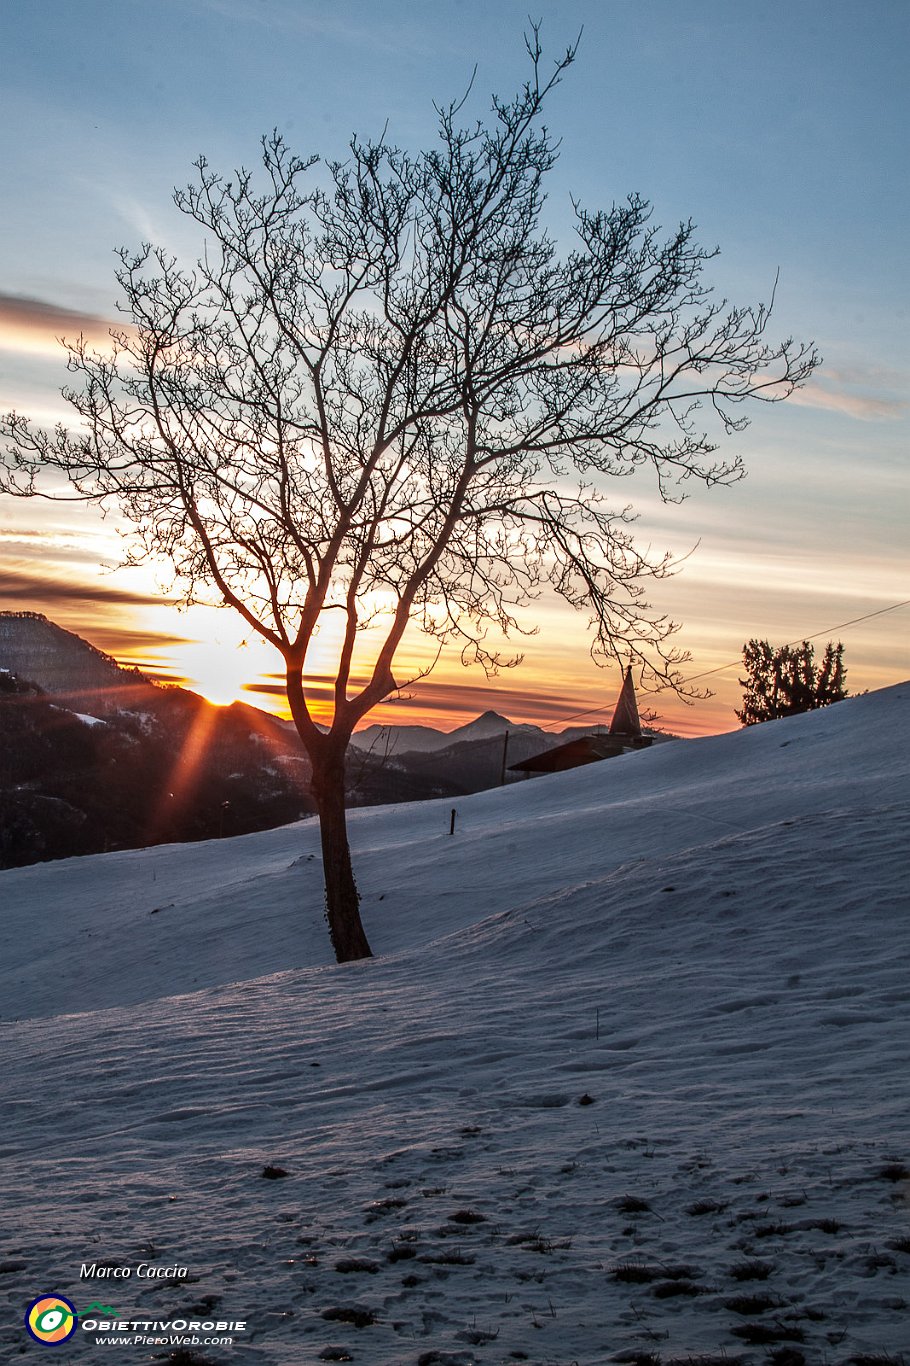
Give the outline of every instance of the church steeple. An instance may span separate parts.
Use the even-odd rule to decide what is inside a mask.
[[[609,729],[610,735],[616,735],[641,737],[641,725],[638,712],[632,676],[631,663],[627,668]]]
[[[560,772],[597,761],[648,748],[652,745],[654,736],[642,734],[630,664],[626,670],[608,734],[599,731],[595,734],[585,735],[540,753],[511,766],[510,771],[529,774]]]

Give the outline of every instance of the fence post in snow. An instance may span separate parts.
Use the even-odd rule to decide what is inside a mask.
[[[454,835],[456,816],[456,809],[452,807],[451,811],[449,836]]]

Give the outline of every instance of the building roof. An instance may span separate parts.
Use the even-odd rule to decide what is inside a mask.
[[[558,772],[618,755],[628,748],[644,748],[652,743],[651,737],[638,737],[602,735],[592,735],[578,738],[567,743],[537,754],[524,761],[511,765],[509,771],[526,772]]]
[[[651,745],[652,737],[642,735],[630,665],[626,671],[608,733],[584,736],[537,754],[510,767],[510,771],[523,772],[558,772],[618,755],[629,749],[645,748]]]
[[[630,664],[627,668],[609,729],[611,735],[641,736],[641,726],[632,677],[632,669]]]

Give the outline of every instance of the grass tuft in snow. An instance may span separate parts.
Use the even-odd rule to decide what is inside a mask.
[[[449,1222],[461,1225],[472,1225],[484,1222],[486,1221],[484,1216],[470,1209],[461,1209],[448,1216]]]
[[[772,1351],[767,1358],[769,1366],[806,1366],[806,1357],[799,1349],[783,1346]]]
[[[735,1336],[752,1345],[766,1345],[783,1342],[803,1342],[805,1337],[803,1330],[798,1327],[784,1324],[747,1323],[735,1325],[730,1331]]]
[[[610,1274],[613,1279],[622,1283],[637,1284],[647,1284],[659,1279],[665,1275],[664,1268],[635,1263],[625,1263],[618,1265],[611,1269]]]
[[[881,1167],[878,1173],[880,1179],[890,1182],[895,1183],[910,1179],[910,1169],[902,1161],[890,1161]]]
[[[782,1303],[777,1297],[767,1294],[734,1297],[725,1301],[724,1307],[732,1312],[748,1317],[758,1314],[764,1313],[773,1308],[780,1308]]]
[[[350,1324],[359,1329],[372,1325],[379,1322],[372,1311],[356,1306],[337,1306],[323,1311],[321,1317],[325,1320]]]
[[[272,1180],[285,1178],[289,1175],[288,1171],[279,1166],[271,1164],[264,1166],[260,1174],[261,1178]]]
[[[213,1359],[202,1355],[186,1348],[180,1348],[175,1351],[165,1354],[157,1354],[154,1359],[164,1361],[170,1366],[217,1366]]]
[[[754,1280],[763,1281],[773,1273],[774,1267],[768,1263],[756,1260],[747,1260],[739,1263],[730,1268],[730,1277],[739,1282]]]
[[[697,1201],[686,1207],[685,1213],[693,1217],[699,1217],[711,1214],[719,1214],[725,1211],[728,1207],[726,1202],[709,1199]]]
[[[632,1195],[628,1194],[618,1198],[615,1202],[615,1206],[618,1211],[625,1214],[641,1213],[650,1211],[651,1207],[648,1201]]]

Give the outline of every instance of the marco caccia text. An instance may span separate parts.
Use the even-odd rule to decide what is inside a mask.
[[[130,1279],[135,1273],[136,1279],[185,1279],[188,1274],[188,1268],[179,1266],[155,1266],[144,1262],[135,1267],[92,1263],[80,1265],[80,1279],[93,1278]]]

